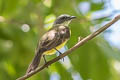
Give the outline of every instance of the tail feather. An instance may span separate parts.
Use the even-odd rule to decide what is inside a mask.
[[[38,66],[40,62],[41,56],[42,58],[42,53],[45,51],[42,50],[41,52],[41,50],[37,52],[33,60],[32,61],[32,62],[29,66],[27,70],[26,74],[36,69]]]

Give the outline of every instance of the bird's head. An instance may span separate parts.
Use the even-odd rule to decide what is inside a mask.
[[[72,19],[77,18],[74,16],[72,16],[65,14],[58,16],[55,21],[53,25],[53,26],[58,25],[68,26]]]

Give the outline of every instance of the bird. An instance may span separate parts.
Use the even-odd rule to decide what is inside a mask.
[[[69,39],[71,35],[71,31],[68,25],[69,25],[69,24],[72,20],[76,18],[76,16],[72,16],[67,14],[63,14],[59,16],[58,16],[54,22],[52,28],[45,33],[40,39],[37,46],[35,53],[35,55],[30,65],[29,65],[27,70],[26,73],[30,73],[30,72],[35,70],[39,65],[40,63],[41,57],[43,57],[46,64],[46,61],[45,56],[47,55],[51,55],[56,53],[57,52],[61,54],[62,54],[59,50],[63,47],[64,47],[67,42]]]

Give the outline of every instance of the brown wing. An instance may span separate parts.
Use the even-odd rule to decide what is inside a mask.
[[[43,50],[43,48],[47,50],[46,51],[56,47],[66,40],[67,39],[69,39],[70,35],[69,28],[65,26],[57,26],[59,27],[55,27],[50,30],[45,34],[44,34],[39,42],[37,49],[37,51],[42,48]]]
[[[42,48],[46,48],[44,49],[49,50],[57,46],[56,45],[56,44],[60,38],[60,36],[57,30],[56,29],[55,27],[54,29],[53,29],[49,31],[45,34],[43,36],[39,42],[37,49],[37,50]]]
[[[70,37],[70,35],[69,28],[67,27],[61,26],[63,27],[59,26],[57,27],[52,29],[45,34],[43,36],[39,42],[38,47],[37,46],[35,57],[34,57],[32,62],[29,66],[27,72],[27,73],[31,72],[31,71],[36,69],[38,66],[39,65],[42,54],[46,51],[54,48],[61,44],[63,42]]]
[[[70,38],[70,32],[69,27],[65,26],[60,26],[56,29],[58,29],[59,35],[60,36],[58,41],[56,45],[57,46],[58,46],[62,43]]]
[[[33,59],[31,64],[29,66],[26,73],[28,73],[36,69],[38,66],[40,62],[40,60],[42,56],[42,55],[44,52],[53,48],[56,47],[57,44],[56,44],[60,38],[59,33],[54,29],[53,29],[49,31],[45,34],[43,36],[40,41],[38,45],[35,53],[36,53]]]

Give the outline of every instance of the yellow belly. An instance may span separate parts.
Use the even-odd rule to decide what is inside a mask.
[[[45,55],[51,55],[56,53],[56,50],[54,49],[50,49],[52,50],[49,50],[43,53]],[[63,43],[56,47],[57,50],[60,50],[63,46],[64,48],[64,46],[68,40],[64,41]]]

